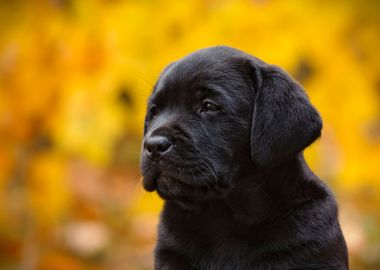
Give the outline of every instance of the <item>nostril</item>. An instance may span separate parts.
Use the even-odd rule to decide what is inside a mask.
[[[152,146],[150,142],[148,141],[150,140],[146,140],[144,143],[144,147],[148,152],[152,152]]]
[[[162,141],[157,147],[159,149],[156,149],[160,152],[164,152],[167,151],[170,147],[171,146],[171,142],[168,140],[164,140],[166,141]]]

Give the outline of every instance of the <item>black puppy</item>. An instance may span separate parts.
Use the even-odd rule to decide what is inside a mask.
[[[322,124],[319,114],[310,103],[301,86],[279,68],[265,63],[241,51],[227,47],[219,46],[198,51],[168,66],[161,75],[150,98],[146,117],[142,156],[143,186],[148,191],[156,190],[165,201],[159,228],[158,242],[155,251],[155,269],[185,270],[190,269],[218,270],[227,269],[298,269],[348,269],[346,245],[337,219],[337,206],[331,191],[313,173],[304,161],[302,150],[320,136]]]

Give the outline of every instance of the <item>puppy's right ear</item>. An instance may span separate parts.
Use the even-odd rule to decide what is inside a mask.
[[[295,156],[319,137],[321,133],[322,123],[320,116],[309,100],[301,86],[286,73],[278,67],[255,61],[253,64],[255,69],[256,77],[255,81],[259,82],[255,93],[254,108],[252,119],[251,136],[251,157],[254,162],[262,166],[281,162]]]

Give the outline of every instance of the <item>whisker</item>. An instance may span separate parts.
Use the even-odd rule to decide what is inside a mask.
[[[209,175],[210,170],[212,172],[210,168],[205,166],[203,163],[201,166],[201,170],[202,174],[210,181],[207,181],[206,183],[209,188],[209,185],[207,184],[211,184],[213,189],[216,190],[217,190],[217,182],[215,177],[211,178],[209,177],[210,173]],[[203,171],[202,169],[203,167]]]
[[[153,88],[154,86],[154,84],[146,78],[141,75],[136,75],[136,78],[140,79],[142,82],[146,83],[149,87]]]
[[[215,190],[217,189],[217,182],[215,177],[211,178],[208,177],[210,172],[211,172],[212,176],[214,176],[211,169],[205,164],[201,164],[200,166],[201,172],[206,178],[210,180],[210,182]]]

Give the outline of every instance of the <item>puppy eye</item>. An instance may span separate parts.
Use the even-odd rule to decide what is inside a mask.
[[[152,105],[152,106],[149,111],[150,115],[153,117],[157,116],[158,114],[158,110],[156,105]]]
[[[204,101],[202,104],[202,108],[201,111],[204,112],[210,112],[210,111],[214,112],[220,110],[220,106],[217,105],[213,103],[208,101]]]

